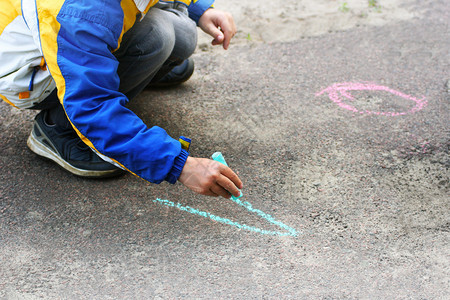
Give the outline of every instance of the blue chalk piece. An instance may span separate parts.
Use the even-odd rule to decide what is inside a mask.
[[[216,152],[212,155],[212,159],[223,164],[228,167],[228,165],[225,160],[225,159],[221,152]]]
[[[224,157],[221,152],[216,152],[212,155],[212,159],[218,162],[223,164],[228,167],[228,164],[226,162]],[[232,195],[231,198],[234,200],[236,200],[242,197],[243,195],[242,191],[238,190],[240,191],[240,196],[238,197],[236,197]]]

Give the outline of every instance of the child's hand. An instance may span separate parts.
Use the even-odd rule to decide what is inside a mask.
[[[239,198],[240,192],[237,188],[242,189],[242,183],[238,176],[228,167],[220,163],[210,159],[189,157],[187,158],[186,163],[178,180],[187,187],[197,193],[209,196],[221,196],[228,199],[233,195]]]
[[[231,39],[236,33],[236,28],[233,17],[229,13],[222,11],[214,9],[207,9],[203,14],[199,20],[199,25],[202,30],[206,33],[212,36],[214,39],[212,42],[213,45],[218,45],[222,44],[224,49],[228,49]]]

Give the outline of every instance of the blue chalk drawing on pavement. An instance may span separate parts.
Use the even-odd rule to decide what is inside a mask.
[[[253,208],[249,202],[245,201],[244,202],[238,199],[229,199],[241,206],[247,209],[248,211],[256,214],[270,223],[275,225],[287,231],[286,232],[274,231],[266,230],[237,222],[233,221],[229,219],[214,215],[210,213],[203,211],[187,206],[167,200],[163,200],[158,198],[159,199],[153,200],[153,202],[162,204],[170,207],[174,207],[180,210],[196,215],[206,218],[209,218],[215,221],[241,229],[250,231],[266,235],[281,236],[291,236],[296,237],[298,234],[296,230],[288,226],[281,222],[274,219],[271,215],[267,214],[260,210]]]

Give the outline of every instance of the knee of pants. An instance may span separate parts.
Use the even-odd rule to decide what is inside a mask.
[[[153,24],[156,35],[161,34],[160,38],[167,44],[161,47],[167,46],[169,51],[171,52],[166,64],[179,63],[188,58],[193,54],[197,45],[197,26],[195,22],[189,18],[187,12],[174,8],[172,9],[155,9],[150,11],[148,15],[153,22]]]
[[[162,18],[155,16],[151,18],[144,18],[141,22],[137,22],[133,28],[128,32],[124,36],[121,47],[116,54],[118,57],[119,61],[123,59],[125,60],[137,58],[142,62],[148,59],[153,61],[153,63],[157,62],[164,63],[171,54],[175,45],[175,32],[172,23]]]
[[[175,27],[175,43],[174,48],[172,52],[172,56],[174,60],[182,61],[190,57],[194,52],[196,48],[197,44],[197,28],[195,23],[189,19],[186,20],[190,22],[184,22],[183,26]]]
[[[158,26],[158,28],[153,27],[150,35],[143,37],[137,41],[135,47],[140,57],[145,60],[147,58],[152,60],[157,61],[163,62],[169,58],[174,48],[175,44],[175,36],[174,29],[170,26],[165,27],[163,26]]]

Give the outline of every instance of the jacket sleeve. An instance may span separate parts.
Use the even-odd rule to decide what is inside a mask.
[[[120,79],[117,74],[118,62],[110,50],[117,47],[120,31],[115,32],[108,26],[96,21],[69,14],[60,14],[56,20],[60,27],[55,37],[51,31],[41,27],[41,42],[45,58],[57,85],[59,98],[71,123],[84,142],[92,148],[120,165],[137,176],[154,183],[159,183],[166,180],[174,184],[181,173],[183,167],[188,156],[187,152],[181,149],[181,143],[172,138],[161,127],[148,128],[138,116],[124,106],[128,101],[124,94],[118,92]],[[57,49],[57,53],[52,53],[53,49]]]
[[[189,13],[189,17],[193,20],[198,24],[198,22],[200,18],[206,10],[212,6],[214,2],[214,0],[192,0],[188,8]]]

